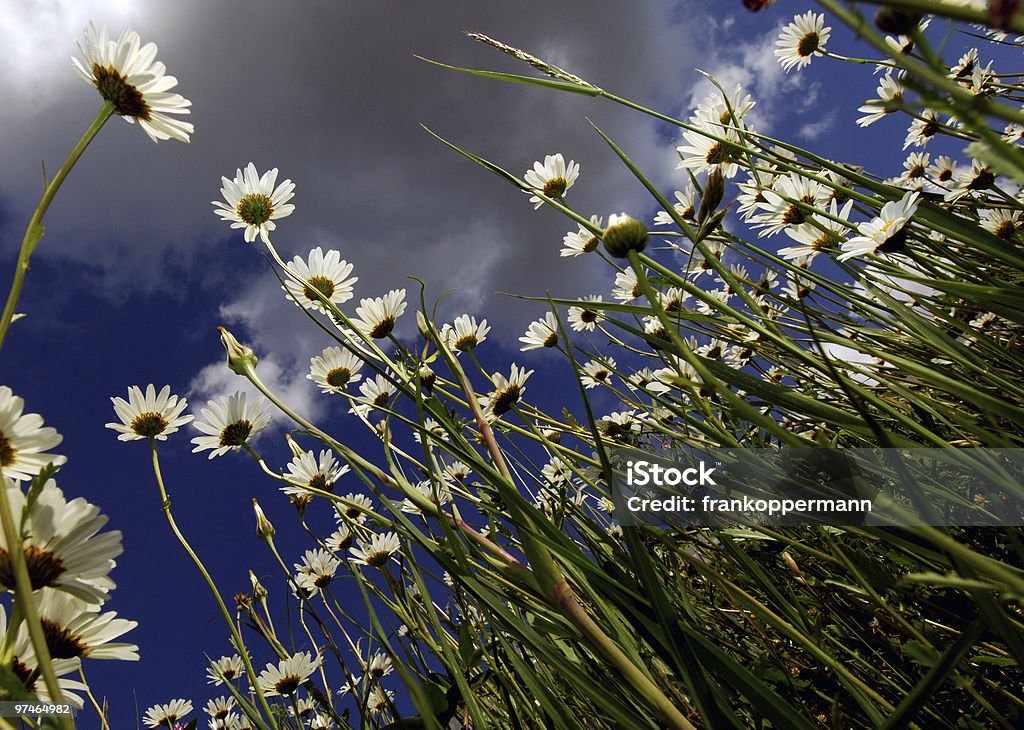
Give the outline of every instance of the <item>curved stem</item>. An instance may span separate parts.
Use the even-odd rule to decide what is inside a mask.
[[[274,716],[258,682],[256,674],[241,636],[237,630],[229,612],[211,576],[178,527],[170,510],[170,500],[166,491],[159,462],[155,438],[150,438],[153,467],[162,502],[162,507],[172,531],[201,574],[216,602],[229,629],[234,644],[250,676],[250,684],[255,690],[258,699],[267,718],[271,720]]]
[[[110,102],[106,102],[46,188],[42,197],[29,222],[22,241],[12,283],[0,322],[0,348],[1,348],[14,316],[16,306],[21,294],[31,255],[43,234],[42,220],[58,190],[66,177],[85,149],[114,112],[114,105]]]

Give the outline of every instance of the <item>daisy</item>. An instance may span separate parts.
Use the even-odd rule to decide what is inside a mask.
[[[696,211],[696,193],[692,184],[688,184],[683,191],[675,191],[674,194],[677,202],[673,204],[673,209],[680,218],[691,221],[695,219]],[[676,222],[667,211],[661,210],[656,213],[654,220],[654,225],[672,225]]]
[[[380,652],[375,652],[365,667],[366,674],[373,679],[379,679],[392,673],[393,669],[392,661],[388,655]]]
[[[115,612],[100,613],[98,606],[91,605],[73,596],[51,589],[45,588],[36,593],[39,614],[48,649],[54,659],[66,659],[81,657],[135,661],[139,659],[137,645],[111,641],[133,629],[139,624],[135,621],[117,619]]]
[[[0,639],[6,644],[10,641],[9,649],[11,653],[9,672],[21,683],[27,693],[34,693],[40,701],[47,702],[51,699],[45,682],[41,681],[37,658],[25,625],[22,621],[17,628],[9,626],[5,607],[0,604]],[[74,692],[89,690],[86,684],[78,681],[64,678],[64,675],[80,673],[81,661],[78,657],[67,659],[51,658],[51,665],[54,673],[58,678],[58,684],[64,701],[77,709],[82,709],[84,700]],[[7,635],[9,630],[17,631],[13,641]]]
[[[581,370],[580,375],[580,379],[586,389],[591,389],[600,385],[608,385],[611,381],[613,371],[616,366],[615,360],[609,357],[603,361],[595,360],[586,363]]]
[[[350,548],[351,561],[358,564],[376,567],[383,565],[394,555],[399,552],[401,545],[398,535],[392,531],[387,533],[374,533],[369,541],[359,540],[358,548]]]
[[[573,257],[592,252],[600,245],[600,238],[580,223],[576,232],[566,232],[563,238],[563,246],[559,253],[561,257]],[[593,226],[603,230],[603,218],[593,214],[589,220]]]
[[[897,110],[902,101],[904,90],[902,83],[890,73],[881,78],[876,92],[878,98],[869,100],[857,109],[865,115],[857,119],[857,125],[865,127],[879,120],[887,114]]]
[[[374,339],[380,339],[388,336],[392,331],[396,321],[406,310],[406,289],[396,289],[391,291],[383,297],[362,299],[356,310],[356,316],[351,321],[352,325],[365,334]]]
[[[433,418],[426,417],[421,425],[422,430],[429,434],[428,443],[435,440],[450,441],[449,435],[445,427]],[[422,443],[422,438],[419,430],[413,430],[413,439],[418,443]]]
[[[339,478],[349,471],[348,465],[337,462],[331,450],[322,450],[319,455],[319,459],[311,452],[304,452],[294,457],[287,467],[288,472],[285,476],[294,484],[280,488],[285,494],[312,494],[309,489],[331,492]]]
[[[293,565],[297,572],[296,582],[313,594],[325,587],[332,581],[341,562],[338,558],[326,550],[318,548],[314,550],[307,550],[303,556],[302,563]]]
[[[699,103],[690,120],[694,124],[700,121],[707,121],[723,126],[744,127],[744,117],[757,104],[750,95],[745,93],[742,87],[737,84],[731,96],[721,93],[712,93]]]
[[[492,380],[495,390],[489,393],[487,397],[480,400],[484,408],[484,415],[490,420],[497,418],[510,410],[521,398],[525,390],[525,382],[534,371],[521,368],[513,363],[511,367],[510,375],[507,380],[501,373],[494,373]]]
[[[941,130],[942,126],[940,122],[938,113],[929,109],[925,109],[919,118],[915,118],[909,127],[903,148],[905,150],[911,145],[923,147]]]
[[[774,54],[784,69],[788,72],[794,68],[801,69],[810,63],[812,57],[815,53],[823,54],[831,29],[824,26],[825,15],[809,11],[802,15],[797,15],[782,31],[776,43]]]
[[[561,152],[554,155],[547,155],[543,164],[538,161],[534,163],[533,169],[527,171],[524,176],[528,185],[548,198],[553,199],[560,199],[573,184],[579,175],[579,165],[571,160],[567,167]],[[530,201],[534,206],[535,210],[540,208],[545,201],[536,195],[532,195]]]
[[[49,464],[60,465],[66,461],[66,457],[42,452],[61,443],[62,437],[53,427],[43,427],[43,418],[37,414],[23,414],[24,399],[13,395],[13,391],[8,386],[0,386],[0,466],[5,476],[15,479],[29,479],[39,473],[41,469]]]
[[[455,318],[453,324],[444,324],[440,332],[441,339],[448,348],[460,352],[465,352],[473,349],[485,340],[490,329],[485,318],[478,324],[475,318],[467,314],[463,314]]]
[[[237,450],[270,423],[270,414],[264,409],[265,401],[261,398],[250,404],[246,404],[246,393],[237,392],[232,395],[209,401],[206,408],[201,409],[201,416],[207,422],[197,421],[193,422],[194,427],[206,435],[193,438],[192,442],[195,446],[193,454],[210,448],[209,459],[226,453],[230,450]]]
[[[96,604],[104,602],[115,583],[107,577],[115,564],[114,559],[123,552],[120,530],[97,534],[108,520],[97,507],[80,498],[67,501],[53,479],[47,481],[26,513],[26,497],[17,485],[5,478],[8,499],[14,518],[14,524],[21,524],[26,535],[23,548],[33,589],[48,587],[67,592],[89,603]],[[0,584],[10,590],[14,589],[13,574],[10,562],[10,547],[0,532]]]
[[[278,174],[277,167],[260,176],[251,161],[245,170],[238,169],[233,180],[222,177],[221,193],[225,201],[211,201],[222,220],[231,222],[231,227],[244,229],[244,238],[247,243],[253,242],[258,234],[265,243],[270,244],[269,233],[276,229],[276,220],[286,217],[294,211],[295,206],[287,202],[294,196],[295,185],[288,179],[275,187]]]
[[[321,660],[319,656],[314,659],[309,652],[295,654],[279,661],[276,665],[271,663],[257,678],[258,684],[266,696],[287,696],[295,693],[301,684],[313,674],[320,665]]]
[[[812,218],[813,213],[805,208],[822,208],[828,197],[828,189],[819,183],[794,172],[787,176],[776,179],[773,189],[761,191],[765,201],[759,204],[759,208],[765,212],[753,217],[752,222],[754,226],[762,228],[758,236],[763,237],[775,234],[789,226],[797,226],[805,223]]]
[[[853,257],[875,252],[887,245],[897,245],[903,243],[901,239],[905,238],[905,227],[917,211],[919,192],[908,192],[900,201],[890,201],[885,204],[878,215],[869,222],[858,227],[859,235],[850,239],[842,244],[842,252],[837,259],[843,261]]]
[[[786,229],[786,234],[798,245],[785,247],[777,251],[780,257],[789,260],[804,256],[812,257],[824,250],[832,250],[841,243],[848,226],[831,218],[816,218],[814,224],[808,223]],[[836,201],[832,199],[828,212],[834,218],[848,219],[852,210],[853,200],[849,201],[838,211]],[[769,288],[778,283],[774,279],[766,283]]]
[[[956,172],[957,164],[951,157],[942,155],[936,158],[927,170],[928,175],[939,187],[946,188],[953,179]]]
[[[297,306],[318,310],[327,310],[316,294],[318,293],[335,305],[346,302],[353,297],[353,285],[358,281],[358,277],[350,277],[354,266],[342,258],[337,250],[329,250],[325,253],[318,247],[310,251],[307,262],[297,255],[286,267],[288,271],[304,283],[300,284],[291,279],[286,279],[282,287]]]
[[[611,294],[613,298],[620,302],[628,304],[642,294],[641,288],[635,272],[632,268],[628,268],[616,274]]]
[[[332,730],[335,726],[334,721],[327,715],[321,714],[317,714],[310,719],[309,730]]]
[[[310,370],[306,377],[317,384],[323,393],[342,393],[347,385],[359,381],[362,376],[358,374],[364,362],[350,351],[335,346],[331,346],[324,349],[320,356],[314,356],[310,361]]]
[[[524,343],[520,350],[525,351],[543,348],[554,348],[558,342],[558,322],[553,312],[545,312],[544,317],[531,323],[524,335],[519,338],[520,342]]]
[[[146,726],[151,727],[167,726],[169,728],[173,728],[176,722],[193,711],[193,707],[191,701],[183,699],[175,699],[168,703],[154,705],[147,709],[143,719]]]
[[[166,440],[167,435],[175,432],[194,418],[190,415],[181,416],[182,411],[187,407],[187,400],[170,394],[170,386],[164,386],[157,395],[154,384],[150,384],[146,387],[145,396],[139,386],[129,386],[128,391],[128,402],[119,397],[111,397],[116,415],[121,419],[121,423],[107,423],[106,427],[119,432],[118,440],[126,441],[147,438]]]
[[[393,690],[386,690],[376,684],[370,692],[366,700],[367,709],[371,714],[376,715],[380,714],[393,704],[394,694]]]
[[[904,162],[904,171],[898,177],[887,179],[886,183],[900,188],[919,191],[924,189],[928,181],[926,175],[930,160],[930,155],[926,152],[915,152],[910,154]]]
[[[73,58],[72,62],[82,78],[95,86],[104,100],[113,105],[115,113],[131,123],[138,121],[144,132],[154,141],[174,139],[187,143],[194,130],[193,125],[173,118],[168,114],[189,115],[191,103],[179,94],[169,92],[177,83],[177,78],[165,74],[166,68],[163,63],[156,61],[157,46],[152,42],[142,46],[139,34],[126,29],[116,41],[109,39],[105,25],[98,33],[91,21],[85,32],[84,42],[76,42],[84,60]]]
[[[461,461],[456,461],[443,467],[443,476],[448,480],[454,482],[463,482],[472,474],[472,470],[470,466]]]
[[[359,387],[360,396],[352,398],[354,404],[349,411],[365,418],[373,408],[383,409],[387,406],[392,396],[397,392],[397,388],[383,374],[378,374],[372,379],[365,379]]]
[[[227,716],[235,706],[235,701],[233,697],[221,696],[217,698],[209,700],[205,708],[205,712],[212,718],[216,720],[221,720],[227,717]]]
[[[688,144],[680,145],[676,149],[682,159],[676,167],[690,169],[696,174],[717,169],[727,178],[733,178],[740,169],[735,161],[740,138],[734,128],[724,128],[718,124],[700,119],[696,125],[697,129],[684,132],[683,137]]]
[[[953,187],[945,196],[946,201],[953,202],[973,192],[991,188],[995,182],[995,176],[988,165],[974,158],[970,170],[956,177]]]
[[[634,409],[628,411],[614,412],[600,418],[596,425],[601,433],[611,438],[622,438],[640,433],[642,426],[642,420],[646,414],[638,415]]]
[[[351,531],[347,525],[340,525],[324,542],[325,546],[333,552],[343,552],[348,550],[352,543],[354,537]]]
[[[243,659],[238,655],[224,656],[213,662],[207,672],[210,684],[219,685],[225,682],[230,682],[243,676],[245,672]]]
[[[541,474],[548,483],[555,486],[563,485],[572,481],[575,475],[571,466],[560,458],[556,456],[551,458],[547,464],[541,469]]]
[[[1021,216],[1020,211],[1013,211],[1006,209],[992,209],[983,212],[980,221],[981,226],[1003,240],[1010,240],[1021,228],[1020,220]]]
[[[575,331],[594,331],[598,323],[604,320],[604,315],[601,310],[587,307],[571,306],[568,312],[568,320],[571,328]],[[579,302],[602,303],[602,295],[586,295]]]
[[[336,519],[340,520],[344,519],[354,521],[360,524],[367,520],[368,512],[372,511],[372,501],[370,497],[361,493],[350,493],[344,496],[345,507],[340,514],[336,514]]]
[[[451,493],[448,485],[444,482],[439,482],[436,490],[434,484],[429,480],[425,480],[414,485],[415,489],[429,500],[435,504],[440,505],[446,504],[451,501]],[[411,499],[404,499],[401,505],[401,511],[414,514],[421,514],[421,509]]]

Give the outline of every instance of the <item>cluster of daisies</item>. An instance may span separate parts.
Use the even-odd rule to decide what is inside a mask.
[[[60,467],[67,459],[50,451],[61,443],[63,437],[38,414],[24,412],[24,401],[7,386],[0,386],[0,468],[2,483],[15,525],[20,526],[23,538],[17,549],[23,552],[32,589],[31,599],[35,606],[64,701],[79,709],[84,703],[81,693],[89,689],[84,683],[69,676],[78,676],[83,659],[138,660],[138,646],[116,640],[137,626],[137,622],[118,618],[116,613],[102,610],[116,584],[109,576],[122,550],[120,531],[103,531],[108,519],[96,506],[81,498],[68,499],[54,479],[35,479],[50,465]],[[8,603],[0,603],[0,635],[11,662],[6,666],[29,692],[34,692],[42,700],[53,699],[41,677],[38,659],[21,611],[10,611]],[[12,552],[14,548],[0,531],[0,585],[9,596],[16,591]]]

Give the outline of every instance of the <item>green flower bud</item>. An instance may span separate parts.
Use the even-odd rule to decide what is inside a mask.
[[[262,540],[266,541],[272,538],[275,534],[275,529],[268,519],[255,498],[252,501],[256,519],[256,528],[257,536]]]
[[[614,258],[626,258],[629,251],[635,250],[640,253],[646,246],[649,238],[646,226],[641,222],[625,214],[612,214],[609,218],[609,224],[602,237],[607,252]]]
[[[255,370],[258,360],[251,348],[241,345],[233,335],[225,327],[218,327],[221,341],[227,352],[227,366],[238,375],[246,375],[250,372]]]

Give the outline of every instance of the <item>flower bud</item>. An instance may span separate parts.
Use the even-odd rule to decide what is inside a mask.
[[[609,218],[609,224],[602,237],[607,252],[614,258],[626,258],[629,252],[633,250],[640,252],[646,247],[649,238],[646,226],[641,222],[625,214],[612,214]]]
[[[704,187],[697,219],[698,223],[702,223],[717,210],[724,197],[725,186],[724,182],[724,178],[719,166],[716,166],[713,171],[709,175]]]
[[[421,364],[418,370],[418,375],[423,391],[428,395],[430,395],[437,378],[437,374],[428,366],[425,364]]]
[[[301,457],[305,452],[297,443],[292,437],[290,433],[286,433],[285,436],[286,441],[294,457]]]
[[[254,600],[261,601],[267,597],[268,593],[252,570],[249,570],[249,576],[252,586],[252,597]]]
[[[272,538],[275,533],[275,529],[268,519],[255,498],[252,501],[256,519],[256,528],[257,536],[262,540],[266,541]]]
[[[245,375],[254,370],[258,361],[252,349],[240,344],[234,336],[224,327],[218,327],[221,341],[227,352],[227,362],[229,369],[239,375]]]

